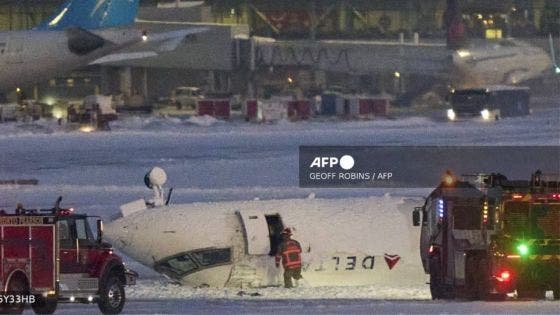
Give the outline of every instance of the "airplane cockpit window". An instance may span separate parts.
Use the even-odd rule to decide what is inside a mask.
[[[189,273],[194,272],[198,268],[196,264],[188,254],[183,254],[167,259],[155,264],[154,268],[159,272],[161,272],[171,277],[175,278],[179,278]]]
[[[172,278],[179,279],[191,273],[207,268],[231,263],[231,248],[212,248],[208,249],[200,249],[181,253],[162,259],[154,264],[154,269]]]
[[[231,262],[231,250],[228,248],[224,249],[212,249],[197,251],[192,254],[195,259],[203,266],[208,266],[222,264]]]

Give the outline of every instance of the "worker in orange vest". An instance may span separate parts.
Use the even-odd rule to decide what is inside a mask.
[[[280,262],[281,260],[284,270],[284,282],[285,288],[292,288],[292,278],[296,280],[302,279],[301,272],[301,267],[302,263],[301,256],[301,247],[298,241],[291,239],[292,233],[291,228],[287,228],[283,230],[282,235],[283,240],[279,246],[278,251],[275,257],[276,267],[279,268],[280,266]]]

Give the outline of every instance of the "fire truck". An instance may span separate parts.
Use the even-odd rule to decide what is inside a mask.
[[[544,298],[547,290],[553,291],[554,300],[560,297],[560,176],[545,176],[539,170],[528,180],[509,180],[504,175],[498,174],[485,175],[481,174],[465,176],[461,181],[448,171],[441,183],[427,198],[423,206],[415,208],[413,214],[413,225],[421,226],[420,245],[421,260],[425,271],[429,276],[430,291],[433,299],[452,299],[456,298],[504,300],[508,294],[517,294],[517,298]]]
[[[124,265],[121,258],[115,254],[110,244],[103,241],[103,221],[98,217],[75,213],[73,209],[60,209],[60,196],[53,209],[25,209],[19,203],[14,214],[0,209],[0,281],[2,288],[0,299],[0,313],[22,313],[25,304],[31,304],[32,309],[38,314],[52,314],[56,309],[58,303],[97,303],[101,311],[106,314],[119,314],[124,307],[125,299],[124,285],[135,285],[137,274]]]

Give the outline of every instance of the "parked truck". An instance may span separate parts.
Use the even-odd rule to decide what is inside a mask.
[[[458,180],[450,173],[446,174],[443,181],[427,198],[424,205],[414,209],[412,223],[416,226],[421,225],[420,250],[422,263],[425,271],[429,276],[430,290],[433,299],[448,299],[459,298],[504,300],[508,293],[517,293],[518,298],[544,298],[546,290],[552,290],[555,299],[560,299],[560,181],[558,176],[545,176],[537,170],[530,180],[509,180],[504,175],[498,174],[468,176],[463,180]]]
[[[106,314],[116,314],[121,312],[125,303],[125,293],[124,286],[135,284],[137,274],[124,265],[121,258],[115,254],[110,244],[103,241],[103,221],[98,217],[75,213],[73,209],[60,208],[60,197],[53,209],[25,210],[21,204],[12,214],[0,209],[0,279],[2,286],[2,299],[0,299],[0,313],[21,313],[26,303],[30,305],[37,314],[53,314],[59,303],[97,303],[100,310]],[[96,229],[91,226],[93,221]]]

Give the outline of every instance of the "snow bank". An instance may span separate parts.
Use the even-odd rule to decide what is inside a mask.
[[[394,286],[378,285],[347,287],[335,287],[331,286],[317,287],[299,287],[289,290],[284,288],[276,287],[253,289],[225,288],[221,289],[215,288],[194,288],[180,285],[164,280],[156,280],[139,280],[136,286],[127,287],[127,297],[131,299],[166,299],[170,300],[177,299],[256,299],[258,300],[265,299],[375,299],[408,300],[416,300],[431,299],[428,285],[406,286]]]
[[[206,115],[202,115],[204,116],[193,116],[189,117],[186,121],[187,123],[199,126],[208,127],[220,122],[220,120],[219,120],[214,117]]]

